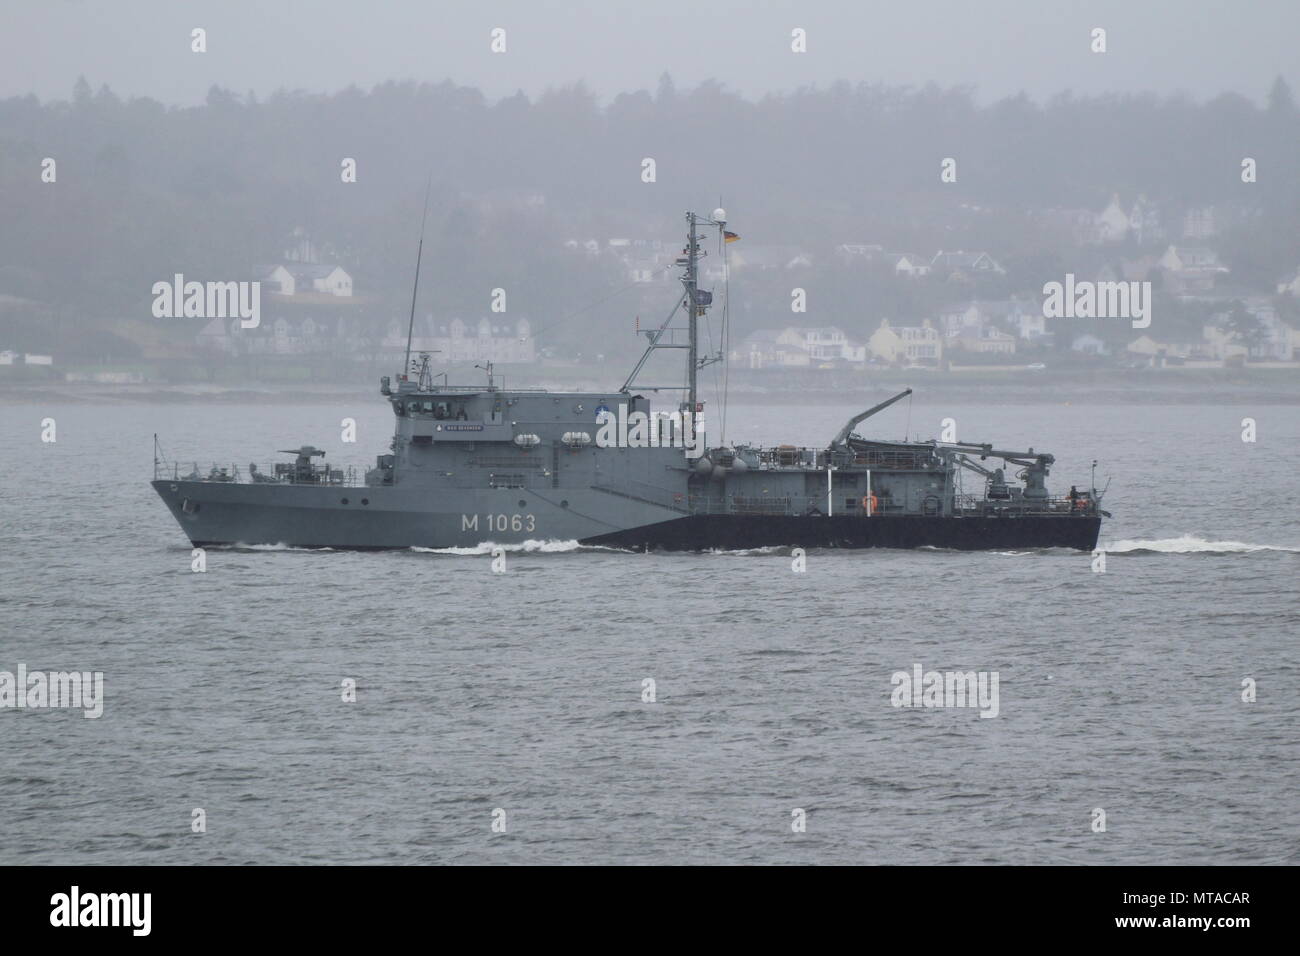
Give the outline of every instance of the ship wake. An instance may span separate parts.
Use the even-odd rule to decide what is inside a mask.
[[[529,539],[518,543],[505,543],[483,542],[467,547],[430,548],[417,546],[413,546],[408,550],[418,553],[460,556],[491,556],[499,549],[508,553],[559,553],[582,552],[620,552],[624,549],[594,545],[582,545],[577,540]]]
[[[1300,553],[1300,548],[1233,541],[1213,541],[1187,534],[1178,537],[1148,540],[1134,540],[1126,539],[1099,545],[1099,549],[1109,554],[1144,553],[1185,554],[1238,554],[1264,552]]]

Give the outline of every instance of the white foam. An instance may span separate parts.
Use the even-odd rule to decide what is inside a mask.
[[[500,544],[488,541],[469,547],[428,548],[416,546],[411,547],[411,551],[422,553],[467,556],[477,556],[490,555],[499,548],[507,552],[546,553],[563,553],[584,550],[600,550],[617,551],[621,549],[579,544],[578,540],[529,539],[519,543]]]
[[[1179,537],[1149,540],[1132,540],[1126,539],[1107,544],[1099,544],[1099,549],[1111,554],[1147,551],[1151,552],[1179,554],[1198,553],[1249,553],[1265,551],[1300,553],[1300,548],[1247,543],[1235,541],[1211,541],[1191,535],[1183,535]]]
[[[319,547],[291,546],[284,543],[268,544],[249,544],[237,541],[234,545],[223,546],[239,550],[264,551],[276,552],[283,551],[334,551],[333,547]]]

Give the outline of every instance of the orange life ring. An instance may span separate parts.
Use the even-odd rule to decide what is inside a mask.
[[[866,514],[873,515],[878,511],[878,497],[873,493],[869,495],[864,495],[861,501],[861,506]]]

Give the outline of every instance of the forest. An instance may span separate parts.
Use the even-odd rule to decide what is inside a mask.
[[[745,244],[800,248],[808,254],[809,311],[799,325],[837,325],[860,337],[886,317],[918,320],[962,294],[937,282],[906,284],[879,270],[846,268],[832,252],[841,243],[868,243],[929,256],[939,249],[987,250],[1007,269],[979,295],[1033,294],[1046,278],[1143,251],[1133,244],[1102,251],[1081,247],[1043,215],[1048,210],[1101,209],[1114,194],[1129,202],[1142,195],[1171,221],[1195,205],[1227,210],[1213,245],[1238,286],[1265,294],[1300,265],[1300,118],[1293,95],[1281,77],[1255,100],[1231,91],[1207,101],[1149,94],[1080,97],[1065,91],[1040,103],[1022,95],[980,106],[972,90],[839,84],[746,100],[716,80],[679,90],[666,74],[656,88],[603,97],[580,84],[491,101],[476,89],[453,84],[397,82],[324,94],[288,89],[262,99],[214,86],[201,107],[175,107],[147,98],[127,99],[78,77],[67,100],[42,102],[33,96],[0,100],[0,300],[0,330],[23,347],[112,351],[126,347],[104,330],[121,320],[148,318],[152,285],[177,273],[221,280],[249,278],[255,265],[279,261],[294,229],[306,230],[325,259],[351,272],[368,321],[385,324],[406,314],[426,184],[429,192],[422,313],[472,320],[486,313],[491,289],[508,288],[511,313],[528,317],[556,353],[579,354],[599,335],[626,330],[672,300],[659,283],[618,298],[628,274],[616,257],[576,255],[566,240],[679,239],[683,211],[725,205]],[[790,323],[790,278],[763,271],[736,292],[733,335]],[[1242,158],[1256,160],[1257,182],[1242,182]],[[940,163],[955,159],[956,181],[941,182]],[[356,182],[344,182],[341,166],[355,160]],[[642,181],[645,158],[654,159],[655,181]],[[53,182],[42,175],[53,158]]]

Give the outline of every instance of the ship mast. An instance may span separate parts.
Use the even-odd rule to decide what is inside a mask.
[[[429,196],[431,185],[431,174],[427,183],[422,218],[419,243],[417,249],[417,256],[410,314],[408,324],[408,334],[401,380],[406,381],[411,369],[411,351],[415,310],[418,291],[419,278],[422,255],[422,249],[425,232]],[[424,363],[427,367],[427,356]]]
[[[701,256],[699,226],[713,226],[723,232],[726,223],[724,211],[718,208],[710,218],[687,211],[688,232],[686,246],[675,264],[685,269],[681,278],[684,294],[658,329],[646,332],[650,343],[620,390],[625,393],[629,391],[651,354],[658,349],[683,349],[687,351],[686,370],[686,384],[682,386],[653,385],[641,387],[654,389],[681,389],[687,393],[679,407],[683,413],[694,415],[698,404],[698,369],[723,359],[721,353],[701,359],[699,353],[698,333],[699,318],[704,315],[712,302],[712,292],[698,290],[698,261]],[[687,315],[687,343],[681,344],[664,340],[665,333],[670,331],[669,326],[678,309],[685,306]]]
[[[686,270],[682,280],[685,287],[688,316],[687,396],[685,405],[680,409],[688,415],[694,415],[697,409],[698,336],[698,318],[701,313],[698,302],[697,289],[698,249],[696,227],[697,215],[689,211],[686,215],[688,222],[688,242],[686,252]]]

